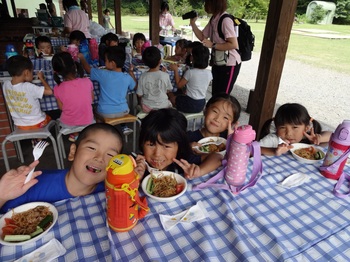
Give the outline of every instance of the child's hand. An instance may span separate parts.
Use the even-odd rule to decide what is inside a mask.
[[[3,202],[14,199],[22,195],[30,188],[35,185],[39,181],[34,178],[38,176],[43,172],[39,171],[35,171],[33,174],[33,178],[28,183],[24,184],[27,174],[34,168],[38,165],[39,161],[35,161],[28,166],[21,166],[15,170],[14,168],[3,175],[0,181],[0,203]]]
[[[319,145],[321,142],[321,134],[315,134],[314,132],[314,128],[311,128],[310,133],[309,135],[307,132],[304,132],[304,136],[311,142],[314,144]]]
[[[294,147],[291,145],[285,144],[287,143],[281,143],[283,144],[279,144],[275,151],[275,155],[278,156],[279,156],[286,153],[287,152],[292,148]]]
[[[172,160],[177,164],[184,170],[184,174],[186,179],[191,179],[202,176],[200,174],[200,168],[199,166],[195,164],[191,164],[187,161],[183,159],[179,160],[175,159]]]
[[[146,170],[146,166],[145,161],[146,161],[144,156],[139,154],[140,155],[137,155],[135,162],[136,160],[136,166],[134,170],[139,174],[140,178],[140,181],[144,175],[144,174]]]
[[[133,72],[134,70],[134,65],[132,64],[130,64],[129,68],[129,72]]]
[[[228,127],[228,132],[227,136],[228,136],[234,133],[236,128],[238,127],[239,123],[238,121],[235,123],[233,125],[231,120],[229,120]]]
[[[44,73],[41,71],[40,70],[37,74],[38,78],[39,79],[43,82],[45,80]]]
[[[178,65],[174,63],[169,65],[169,69],[173,71],[177,71],[178,69]]]

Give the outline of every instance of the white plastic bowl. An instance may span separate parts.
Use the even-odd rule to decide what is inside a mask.
[[[53,219],[52,223],[49,228],[48,227],[45,231],[38,235],[28,240],[20,242],[7,242],[3,240],[0,238],[0,244],[7,246],[16,246],[28,244],[36,241],[42,238],[46,233],[50,231],[57,221],[58,216],[58,212],[56,208],[52,204],[45,202],[34,202],[30,203],[24,204],[13,209],[8,212],[0,218],[0,236],[2,235],[2,229],[5,225],[5,218],[11,218],[13,214],[13,212],[18,213],[23,212],[36,207],[40,205],[41,206],[45,206],[49,207],[49,209],[53,214]]]
[[[51,61],[53,57],[52,55],[45,55],[42,57],[46,60]]]
[[[212,142],[216,144],[218,142],[219,144],[224,143],[226,147],[226,142],[228,141],[224,138],[220,137],[207,137],[205,138],[204,138],[198,141],[199,144],[202,144]],[[227,150],[222,150],[224,151],[217,152],[223,155],[225,155],[226,151]],[[203,151],[202,152],[199,148],[198,151],[205,154],[210,154],[207,152]]]
[[[152,176],[167,176],[174,175],[177,182],[177,183],[181,183],[184,184],[184,188],[181,192],[176,195],[169,197],[158,197],[153,195],[148,192],[147,191],[147,185],[149,178],[150,180],[151,174],[147,176],[143,179],[141,186],[144,192],[147,196],[160,202],[170,202],[175,200],[186,192],[187,188],[187,183],[186,179],[182,176],[173,172],[165,171],[160,171],[156,173],[153,173]]]
[[[149,67],[147,66],[136,66],[136,68],[137,70],[143,72],[141,73],[148,71],[149,69]]]
[[[301,157],[294,153],[295,150],[305,148],[313,147],[318,151],[320,151],[324,153],[321,147],[320,147],[313,145],[302,143],[296,143],[291,145],[294,147],[290,150],[290,151],[295,159],[302,163],[309,164],[316,164],[319,162],[324,160],[324,156],[322,159],[316,160],[311,160]]]

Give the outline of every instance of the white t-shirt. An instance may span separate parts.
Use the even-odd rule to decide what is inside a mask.
[[[186,95],[190,97],[195,100],[204,99],[206,98],[206,94],[209,84],[212,79],[212,74],[210,70],[193,68],[194,69],[190,69],[185,72],[183,77],[188,81],[186,85],[187,89],[186,90]]]
[[[41,110],[39,98],[40,100],[43,96],[44,92],[44,86],[38,86],[28,82],[19,83],[15,85],[12,85],[10,80],[4,82],[3,89],[3,93],[5,97],[7,105],[10,111],[13,121],[16,126],[30,126],[35,125],[45,120],[46,114]]]
[[[171,83],[169,75],[167,73],[160,71],[155,72],[144,72],[140,77],[138,81],[138,86],[136,92],[137,95],[142,96],[142,103],[147,106],[153,109],[158,109],[165,108],[169,107],[169,102],[167,94],[168,91],[172,91],[173,87]]]
[[[263,137],[259,142],[261,147],[270,148],[277,148],[279,143],[279,139],[276,133],[271,133]]]

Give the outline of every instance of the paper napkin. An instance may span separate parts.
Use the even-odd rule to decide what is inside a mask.
[[[37,249],[17,260],[15,262],[39,261],[46,262],[51,261],[56,258],[65,254],[66,250],[60,242],[56,239],[53,239],[49,241],[49,242]]]
[[[284,179],[281,183],[279,183],[280,186],[288,188],[296,187],[303,184],[304,183],[309,181],[311,177],[305,174],[300,173],[296,173],[294,174],[293,174]]]
[[[207,217],[207,212],[202,202],[200,201],[195,205],[193,206],[187,210],[184,211],[175,215],[164,215],[160,214],[160,219],[164,229],[167,231],[171,230],[174,227],[179,223],[187,223],[187,224],[203,219]]]

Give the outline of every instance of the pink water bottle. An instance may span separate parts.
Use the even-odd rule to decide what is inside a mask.
[[[98,45],[96,39],[92,38],[89,41],[89,50],[91,55],[91,59],[94,60],[98,60],[99,56],[98,55]]]
[[[346,163],[347,157],[340,161],[337,161],[344,157],[342,157],[350,148],[350,120],[344,120],[342,124],[338,125],[338,126],[332,135],[330,139],[328,150],[325,157],[323,164],[320,168],[321,174],[327,178],[334,179],[338,180],[343,171],[345,163]]]
[[[78,46],[75,45],[75,44],[71,44],[67,46],[67,50],[71,55],[74,61],[78,61],[78,56],[79,50]]]
[[[228,184],[237,187],[241,186],[245,183],[247,169],[250,153],[250,145],[256,137],[256,132],[252,128],[252,126],[248,125],[244,125],[237,128],[234,133],[230,144],[229,151],[227,154],[227,167],[226,171],[225,178]]]

